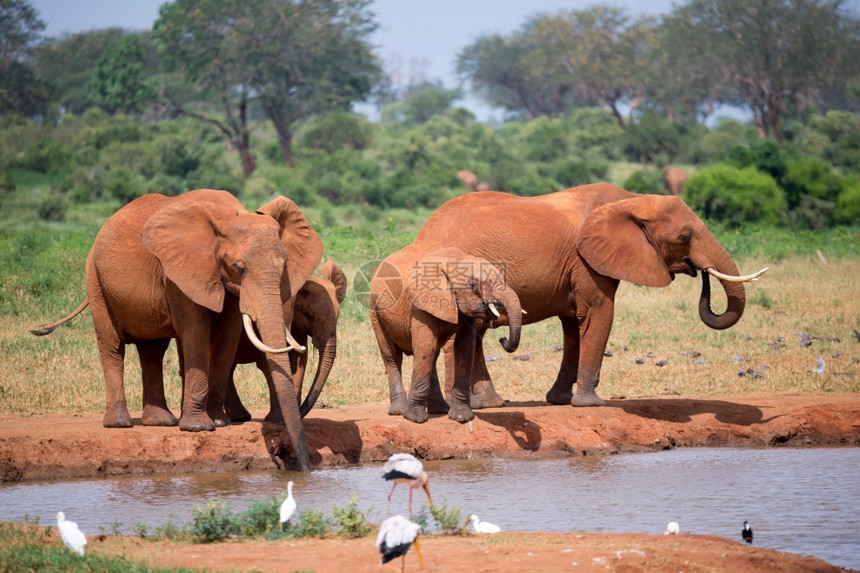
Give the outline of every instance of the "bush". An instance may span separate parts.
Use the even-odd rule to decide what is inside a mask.
[[[835,201],[843,186],[841,179],[836,175],[832,173],[830,166],[823,160],[815,157],[805,157],[800,159],[786,163],[782,183],[789,208],[794,208],[799,205],[803,196],[807,196],[824,201]]]
[[[668,194],[663,184],[661,172],[653,169],[647,169],[632,172],[625,180],[622,185],[623,188],[629,191],[642,194],[660,194],[664,195]]]
[[[750,222],[759,222],[771,224],[779,223],[786,208],[786,202],[781,189],[771,177],[751,167],[741,169],[723,164],[718,164],[703,170],[690,178],[685,185],[684,198],[691,208],[704,217],[735,227]]]
[[[299,146],[329,152],[341,149],[348,149],[361,150],[367,148],[372,140],[372,127],[369,121],[362,116],[348,112],[338,111],[314,117],[302,131],[298,138]]]
[[[844,179],[845,187],[837,199],[835,213],[835,218],[838,223],[845,224],[852,224],[856,225],[860,220],[860,178],[855,176]]]
[[[335,504],[332,505],[332,512],[340,527],[340,535],[345,537],[358,538],[368,535],[373,531],[373,527],[369,524],[364,514],[358,509],[356,496],[352,495],[346,507],[340,508]]]
[[[560,186],[565,188],[602,181],[606,179],[608,168],[607,164],[599,161],[591,161],[583,159],[571,158],[559,162],[555,167],[552,174],[553,178]]]
[[[331,528],[330,522],[326,515],[321,511],[314,509],[308,509],[301,512],[298,517],[298,525],[295,534],[299,537],[310,537],[325,538],[328,534]]]
[[[197,541],[206,543],[217,542],[238,534],[238,529],[231,513],[226,504],[220,501],[209,501],[205,507],[195,506],[193,513],[190,531]]]
[[[69,207],[69,202],[66,196],[57,190],[54,190],[38,204],[37,211],[39,218],[45,221],[54,222],[60,222],[65,220],[66,213]]]
[[[104,186],[105,190],[108,195],[117,199],[124,205],[143,195],[146,193],[146,180],[137,172],[125,167],[118,167],[107,172],[105,179]]]
[[[668,120],[661,118],[655,111],[646,109],[642,113],[638,121],[629,124],[623,135],[624,147],[624,152],[631,161],[644,162],[669,163],[673,161],[680,149],[680,134],[676,125]]]
[[[602,108],[577,108],[565,121],[570,143],[569,147],[571,151],[583,156],[601,158],[608,160],[619,160],[622,156],[621,142],[624,131],[610,111]]]

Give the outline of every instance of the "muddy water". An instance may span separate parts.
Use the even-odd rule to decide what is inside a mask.
[[[860,569],[860,448],[831,449],[685,449],[656,453],[546,461],[467,460],[426,463],[433,500],[475,514],[508,530],[662,533],[669,521],[678,521],[682,532],[716,534],[739,540],[743,520],[752,522],[756,545],[801,554],[811,554],[838,565]],[[25,514],[51,524],[57,511],[62,510],[88,534],[118,530],[131,534],[137,521],[146,524],[150,531],[169,522],[184,526],[190,519],[194,506],[219,498],[236,511],[245,510],[248,500],[283,494],[288,480],[293,480],[299,509],[315,508],[330,513],[333,503],[343,507],[354,494],[372,521],[381,521],[389,489],[382,480],[380,464],[316,471],[308,475],[290,472],[266,472],[137,477],[0,484],[0,520],[21,520]],[[406,513],[407,489],[400,485],[392,500],[392,512]],[[422,490],[415,493],[415,510],[426,503]]]

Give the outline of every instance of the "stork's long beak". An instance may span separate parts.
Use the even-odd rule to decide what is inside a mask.
[[[422,486],[426,494],[428,499],[429,507],[432,508],[433,506],[433,501],[427,484],[426,483]]]
[[[418,538],[416,537],[413,543],[413,544],[415,548],[419,563],[419,567],[423,570],[423,558],[419,543]]]

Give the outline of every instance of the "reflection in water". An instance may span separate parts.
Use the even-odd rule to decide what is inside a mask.
[[[860,490],[856,477],[860,472],[860,448],[806,449],[713,449],[697,448],[654,453],[541,461],[465,460],[424,463],[434,501],[462,508],[464,519],[471,511],[509,531],[589,531],[662,533],[669,521],[679,521],[682,533],[718,534],[739,541],[742,522],[749,519],[755,532],[755,545],[819,557],[835,564],[860,568],[860,520],[856,508],[860,506]],[[330,513],[333,504],[343,507],[354,494],[360,506],[376,524],[382,520],[389,488],[381,477],[381,463],[313,472],[309,474],[290,472],[260,472],[134,477],[0,484],[0,520],[20,520],[26,515],[40,517],[41,524],[53,523],[54,514],[61,509],[89,535],[118,525],[122,532],[131,533],[137,521],[145,523],[150,531],[169,522],[182,526],[190,520],[194,506],[221,498],[235,511],[245,510],[248,500],[285,495],[287,481],[293,480],[299,512],[312,507]],[[391,512],[406,511],[407,489],[395,490]]]

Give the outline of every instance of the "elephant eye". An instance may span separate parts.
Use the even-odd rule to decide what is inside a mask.
[[[680,241],[685,244],[690,244],[691,240],[691,233],[687,232],[684,232],[680,237]]]
[[[239,276],[240,278],[245,276],[246,273],[246,269],[243,263],[239,262],[235,263],[234,263],[233,267],[235,271]]]
[[[469,280],[469,287],[474,290],[477,288],[478,283],[476,279],[474,278],[473,278]]]

